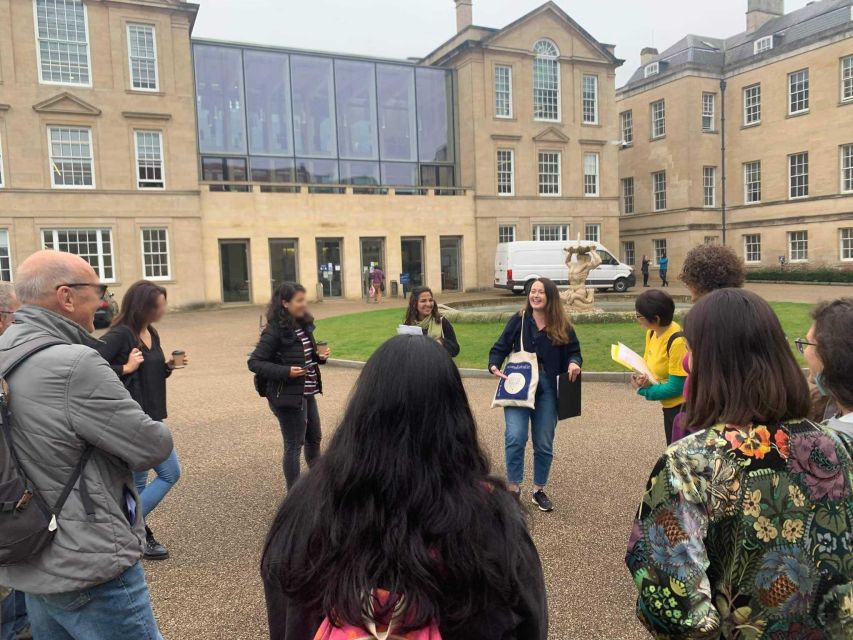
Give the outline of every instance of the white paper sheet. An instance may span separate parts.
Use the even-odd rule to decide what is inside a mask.
[[[611,346],[611,356],[614,361],[622,365],[639,373],[647,375],[650,381],[655,384],[659,383],[658,379],[649,369],[646,363],[641,356],[620,342],[620,343]]]
[[[397,330],[397,335],[414,335],[423,336],[423,332],[422,328],[418,326],[402,325],[398,325]]]

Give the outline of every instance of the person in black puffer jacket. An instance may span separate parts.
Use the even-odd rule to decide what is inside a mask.
[[[300,475],[300,458],[303,448],[309,469],[320,454],[321,428],[316,396],[323,392],[319,365],[327,362],[330,352],[325,346],[319,349],[313,335],[313,318],[308,311],[306,291],[302,285],[294,283],[283,283],[273,296],[267,311],[267,324],[255,349],[248,360],[248,367],[258,378],[273,413],[278,418],[284,441],[283,470],[288,491]]]

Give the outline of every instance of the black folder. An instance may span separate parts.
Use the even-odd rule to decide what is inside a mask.
[[[558,378],[558,419],[563,420],[581,415],[582,399],[581,391],[582,387],[581,379],[583,374],[579,374],[573,383],[571,382],[568,373],[563,373]]]

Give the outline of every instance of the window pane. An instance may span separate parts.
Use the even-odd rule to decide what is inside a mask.
[[[760,162],[751,162],[744,165],[745,202],[749,203],[761,202],[761,167]]]
[[[515,241],[516,228],[515,225],[499,225],[498,230],[498,243],[504,243],[511,242]]]
[[[634,213],[634,181],[633,177],[622,179],[623,209],[623,213],[628,214]]]
[[[43,248],[72,253],[86,260],[103,281],[114,281],[111,234],[111,229],[59,229],[57,230],[44,230],[42,234],[43,238]]]
[[[793,114],[805,111],[809,109],[809,70],[807,69],[789,75],[789,113]]]
[[[853,100],[853,56],[847,56],[842,61],[842,101]]]
[[[253,157],[251,160],[251,180],[254,182],[263,182],[286,183],[295,182],[294,162],[292,159],[280,158],[265,158]]]
[[[454,158],[451,124],[452,120],[452,102],[451,75],[448,71],[418,68],[416,72],[416,82],[419,159],[423,162],[452,162]]]
[[[590,242],[600,242],[601,224],[585,224],[585,241]]]
[[[138,188],[156,188],[161,189],[165,186],[163,169],[162,146],[162,139],[159,131],[136,131],[137,170]]]
[[[154,279],[168,279],[170,276],[169,265],[169,256],[168,237],[166,229],[142,229],[144,277]]]
[[[86,25],[86,15],[82,0],[36,0],[35,6],[41,77],[42,82],[90,85],[90,74]]]
[[[666,172],[658,172],[653,174],[653,202],[655,210],[661,210],[666,209],[667,205],[666,194]]]
[[[378,159],[377,114],[376,98],[375,65],[371,63],[343,60],[335,60],[335,79],[337,106],[337,119],[340,158],[367,159]]]
[[[629,144],[633,143],[633,122],[632,111],[629,110],[621,114],[622,143]]]
[[[560,152],[540,152],[538,156],[539,158],[539,195],[560,195]]]
[[[321,157],[334,157],[337,152],[333,79],[333,64],[331,59],[299,56],[291,56],[291,68],[295,150],[297,155]]]
[[[586,153],[584,156],[584,196],[599,196],[599,154],[595,153]]]
[[[341,177],[340,184],[365,185],[370,185],[372,186],[380,184],[379,162],[349,161],[341,161],[340,165]]]
[[[744,246],[745,262],[761,262],[761,238],[760,234],[749,234],[744,236]]]
[[[337,161],[331,160],[322,160],[296,159],[296,165],[297,181],[302,183],[313,184],[339,184]]]
[[[94,186],[94,181],[90,129],[86,128],[58,127],[50,127],[49,131],[50,145],[50,167],[53,185],[67,187],[89,187]]]
[[[845,145],[841,148],[841,157],[842,191],[847,192],[853,191],[853,144]]]
[[[790,186],[790,190],[789,194],[791,198],[805,197],[809,195],[808,160],[808,153],[800,153],[789,156]]]
[[[840,229],[840,252],[842,260],[853,260],[853,228]]]
[[[598,77],[594,75],[583,75],[583,95],[582,99],[583,117],[583,122],[589,124],[598,124]]]
[[[292,115],[291,110],[289,57],[285,54],[246,50],[244,54],[249,146],[250,153],[269,155],[293,155]]]
[[[150,25],[128,25],[128,42],[132,85],[133,89],[150,90],[158,89],[155,35],[154,27]]]
[[[535,225],[533,228],[533,239],[536,241],[563,241],[568,240],[568,225],[550,224],[546,224],[544,225]]]
[[[418,183],[418,171],[417,164],[389,162],[383,162],[381,166],[382,176],[382,184],[392,186],[416,186]]]
[[[745,124],[755,124],[761,121],[761,89],[760,85],[755,85],[744,89],[744,118]]]
[[[195,60],[199,146],[202,153],[246,153],[246,138],[244,112],[242,57],[240,49],[205,45],[194,45]]]
[[[495,67],[495,112],[497,117],[512,117],[512,69],[508,66],[499,65]]]
[[[705,207],[715,207],[716,172],[716,167],[703,167],[703,203]]]
[[[534,118],[543,120],[558,121],[560,114],[560,99],[559,95],[560,79],[560,64],[558,59],[559,53],[554,45],[548,41],[540,40],[534,47],[535,57],[533,67],[533,82]]]
[[[662,100],[653,103],[651,107],[652,113],[652,138],[656,138],[665,135],[666,130],[665,125],[665,102]]]
[[[377,70],[379,109],[380,152],[383,160],[394,160],[413,161],[417,160],[417,136],[416,131],[414,69],[410,67],[378,64]]]
[[[497,152],[497,193],[500,195],[512,195],[514,188],[513,173],[514,169],[513,164],[513,151],[500,149]]]

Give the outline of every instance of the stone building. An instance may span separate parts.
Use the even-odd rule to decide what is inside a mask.
[[[168,285],[171,305],[265,302],[276,283],[295,279],[326,296],[361,297],[366,269],[381,264],[391,281],[429,285],[437,292],[492,287],[495,245],[510,239],[567,239],[578,235],[618,248],[617,126],[614,47],[598,42],[551,1],[500,30],[472,25],[472,0],[456,0],[458,34],[423,59],[393,60],[312,52],[190,38],[198,6],[176,0],[0,0],[0,278],[14,280],[14,265],[39,247],[72,251],[88,259],[119,296],[132,281],[145,277]]]
[[[645,48],[641,66],[616,94],[623,145],[619,154],[622,258],[638,265],[643,253],[656,260],[666,251],[671,259],[671,269],[678,269],[687,249],[698,244],[724,241],[735,249],[751,267],[771,267],[785,264],[847,266],[853,261],[853,0],[821,0],[785,15],[784,0],[748,0],[746,31],[726,39],[689,35],[662,52]]]

